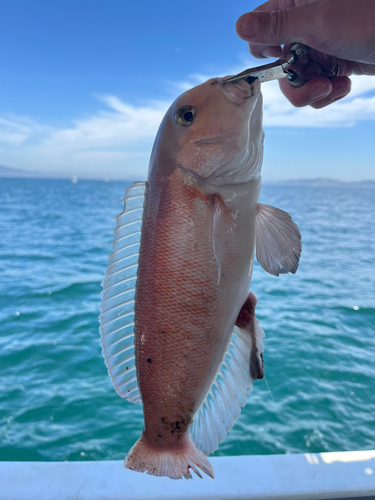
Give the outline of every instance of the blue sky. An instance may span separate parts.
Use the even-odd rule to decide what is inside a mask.
[[[14,0],[3,3],[0,24],[0,165],[53,174],[91,178],[120,178],[145,179],[149,156],[156,130],[165,110],[178,94],[208,78],[236,72],[260,63],[249,56],[246,43],[237,38],[234,28],[236,19],[243,13],[254,8],[258,2],[173,1],[97,0]],[[375,77],[354,77],[351,96],[323,110],[292,108],[281,94],[275,82],[263,85],[266,139],[263,178],[269,180],[322,176],[348,180],[375,179],[374,145],[375,129]]]

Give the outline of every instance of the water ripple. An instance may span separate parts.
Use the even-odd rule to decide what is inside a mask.
[[[143,425],[141,408],[121,400],[112,388],[100,353],[98,325],[100,283],[108,261],[116,216],[121,210],[125,183],[81,182],[46,180],[0,179],[0,370],[2,389],[0,396],[0,460],[82,460],[121,459],[139,436]],[[246,407],[218,451],[218,455],[318,452],[373,448],[375,437],[375,202],[372,190],[275,186],[264,186],[261,201],[289,211],[300,227],[303,238],[303,252],[297,276],[270,277],[256,263],[252,286],[259,299],[257,314],[266,333],[265,346],[266,377],[274,402],[264,380],[257,382]]]

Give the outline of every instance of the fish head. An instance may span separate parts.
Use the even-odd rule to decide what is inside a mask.
[[[157,164],[157,169],[163,169],[165,175],[171,174],[175,168],[180,168],[201,182],[216,185],[236,184],[259,178],[263,155],[262,98],[258,79],[251,85],[244,81],[222,84],[220,78],[215,78],[189,90],[176,99],[168,111],[160,127],[151,158],[151,164]]]

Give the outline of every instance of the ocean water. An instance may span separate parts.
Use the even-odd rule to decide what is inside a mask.
[[[125,183],[81,181],[76,184],[64,180],[4,179],[0,180],[0,460],[81,460],[122,459],[139,436],[143,427],[141,407],[122,400],[113,389],[101,355],[98,325],[100,283],[108,261],[116,215],[121,212]],[[265,369],[272,397],[264,380],[255,382],[253,392],[239,418],[215,455],[296,453],[372,449],[375,442],[375,191],[370,189],[325,187],[263,186],[261,201],[289,211],[300,227],[303,239],[303,252],[297,276],[271,277],[256,264],[251,287],[258,297],[257,315],[265,332]]]

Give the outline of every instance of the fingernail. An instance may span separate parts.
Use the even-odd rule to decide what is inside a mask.
[[[337,101],[347,96],[348,92],[346,91],[347,92],[343,92],[338,95],[337,94],[333,100],[333,102]]]
[[[347,88],[349,87],[345,84],[346,85],[341,85],[336,88],[334,92],[335,98],[335,99],[339,99],[345,96],[349,93],[350,89]]]
[[[258,28],[258,24],[259,24],[257,16],[253,14],[245,14],[239,19],[238,24],[238,28],[239,34],[240,34],[245,37],[253,37],[257,34]]]
[[[262,56],[265,58],[274,57],[271,51],[266,48],[262,52]]]
[[[310,99],[313,101],[320,99],[329,95],[331,91],[331,89],[326,86],[318,86],[313,89],[310,94]]]

